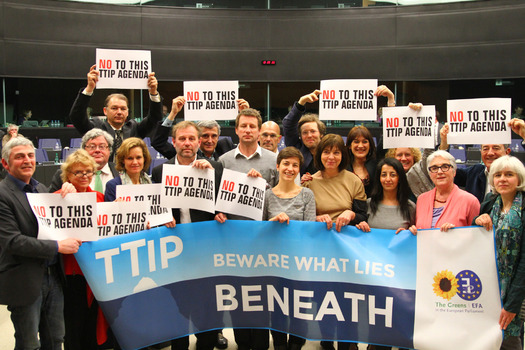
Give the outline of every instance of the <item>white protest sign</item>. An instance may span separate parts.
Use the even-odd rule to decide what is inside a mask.
[[[97,226],[98,224],[97,239],[98,239],[135,232],[145,230],[147,229],[147,218],[149,211],[149,204],[144,201],[142,202],[107,202],[97,203]]]
[[[479,99],[447,100],[447,120],[449,124],[449,133],[447,139],[448,144],[511,144],[511,130],[507,124],[511,119],[511,98],[483,98]]]
[[[63,199],[60,194],[34,193],[27,193],[27,198],[39,224],[38,239],[62,240],[68,238],[77,238],[83,241],[89,241],[96,240],[97,233],[96,222],[94,221],[96,217],[96,193],[90,192],[88,193],[73,193],[67,194]]]
[[[180,208],[195,209],[213,213],[215,212],[215,200],[214,169],[199,169],[188,166],[164,164],[162,175],[162,182],[161,205],[167,208]]]
[[[148,219],[151,227],[158,226],[169,222],[173,219],[171,211],[160,205],[160,200],[162,188],[163,188],[161,184],[143,184],[139,186],[133,185],[118,185],[116,188],[116,195],[117,199],[120,199],[125,202],[146,202],[149,208]]]
[[[417,235],[417,278],[414,329],[414,349],[437,350],[453,348],[460,349],[500,349],[502,334],[498,321],[502,308],[498,280],[498,274],[495,253],[494,233],[481,227],[461,227],[452,229],[445,233],[438,229],[424,230]],[[483,332],[472,332],[467,330],[482,328]]]
[[[435,106],[423,106],[420,111],[414,110],[408,107],[385,107],[382,109],[383,113],[383,146],[385,149],[390,148],[404,147],[425,148],[434,148],[434,138],[435,130],[434,126],[435,114]]]
[[[238,81],[184,81],[184,97],[186,100],[184,116],[184,120],[191,120],[195,121],[206,120],[231,120],[235,119],[238,113],[238,108],[236,100],[238,97]]]
[[[319,96],[319,120],[369,120],[373,121],[377,120],[377,97],[373,95],[377,87],[377,79],[357,79],[355,80],[325,80],[321,81],[320,88],[322,92]]]
[[[119,89],[147,89],[148,74],[152,72],[151,63],[151,51],[145,50],[122,50],[100,49],[96,48],[96,68],[100,74],[96,87],[100,89],[118,88]]]
[[[262,220],[266,185],[266,181],[262,178],[249,177],[245,174],[240,172],[224,169],[221,181],[221,184],[216,204],[216,211],[221,212],[228,213],[247,217],[258,221]]]

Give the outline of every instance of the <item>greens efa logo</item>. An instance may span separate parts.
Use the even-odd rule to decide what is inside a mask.
[[[482,283],[477,274],[469,270],[464,270],[455,275],[450,271],[444,270],[437,273],[434,277],[433,290],[436,295],[444,299],[449,300],[457,294],[462,299],[468,301],[474,301],[480,297],[482,290]]]

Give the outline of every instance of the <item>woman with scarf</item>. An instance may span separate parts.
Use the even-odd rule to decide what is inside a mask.
[[[492,193],[487,194],[481,206],[480,215],[474,219],[474,223],[491,231],[494,226],[498,271],[501,288],[502,309],[500,314],[499,323],[501,328],[504,332],[504,338],[500,349],[521,349],[520,329],[523,324],[523,319],[518,316],[525,294],[525,240],[522,235],[525,227],[525,197],[524,193],[525,187],[525,167],[517,158],[509,156],[503,156],[494,161],[490,167],[489,182],[492,189]]]
[[[116,186],[119,185],[142,184],[150,184],[151,181],[146,172],[150,165],[151,161],[151,157],[146,144],[143,140],[139,138],[132,137],[124,140],[119,148],[116,152],[116,168],[120,173],[121,175],[111,180],[106,184],[105,201],[114,201],[116,198]]]

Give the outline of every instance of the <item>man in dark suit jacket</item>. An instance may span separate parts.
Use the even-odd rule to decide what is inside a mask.
[[[94,175],[90,185],[91,189],[104,193],[106,183],[120,174],[115,168],[115,164],[109,161],[110,154],[113,146],[113,137],[107,132],[97,128],[95,128],[90,130],[83,136],[81,145],[95,160],[98,165],[97,171],[101,173]],[[61,188],[63,183],[61,178],[62,170],[58,169],[53,176],[49,192],[53,193]],[[100,183],[97,185],[97,175],[100,179]]]
[[[301,177],[306,173],[314,174],[317,170],[314,164],[313,155],[318,144],[326,132],[326,127],[324,123],[320,121],[317,115],[311,114],[304,114],[306,111],[305,103],[312,103],[316,102],[321,91],[317,90],[307,95],[302,96],[299,101],[295,102],[292,108],[282,121],[283,127],[283,133],[286,146],[293,146],[300,150],[304,158],[304,162],[300,170]]]
[[[121,94],[112,94],[107,97],[105,101],[105,106],[103,110],[107,120],[102,120],[98,118],[89,119],[86,110],[99,78],[99,73],[93,65],[87,75],[88,84],[84,90],[80,90],[70,112],[70,118],[75,127],[82,135],[93,128],[99,128],[107,132],[115,138],[115,145],[112,155],[120,146],[122,140],[131,137],[137,137],[142,138],[146,137],[149,131],[153,130],[157,122],[161,121],[162,117],[162,105],[160,96],[157,91],[158,83],[154,73],[150,73],[148,80],[148,87],[150,98],[150,108],[147,117],[138,124],[134,119],[128,119],[128,101],[127,97]]]
[[[191,166],[204,169],[209,168],[215,169],[215,195],[218,195],[223,168],[221,164],[212,160],[207,160],[198,156],[200,130],[196,124],[190,121],[184,121],[177,124],[173,129],[173,144],[176,150],[176,156],[165,163],[154,168],[152,172],[152,180],[156,183],[162,183],[162,168],[164,164],[174,164],[187,166]],[[177,223],[199,222],[204,221],[214,220],[215,214],[193,209],[186,210],[173,208],[172,213]],[[197,341],[197,348],[200,350],[213,350],[217,341],[218,335],[218,330],[196,333]],[[183,337],[171,341],[171,349],[176,350],[187,350],[189,345],[189,337]],[[181,312],[190,314],[195,310],[183,310],[184,306],[180,306]]]
[[[197,124],[201,130],[199,155],[209,160],[213,160],[217,161],[221,155],[235,148],[231,138],[227,137],[220,139],[220,126],[215,120],[201,121]],[[155,133],[152,139],[151,145],[160,153],[165,157],[169,159],[175,156],[176,152],[174,147],[168,140],[173,123],[177,115],[182,109],[185,103],[184,97],[180,96],[172,100],[172,107],[169,115],[162,123],[158,123]],[[248,102],[240,98],[237,102],[239,106],[239,111],[250,107]]]
[[[2,164],[8,172],[6,179],[0,183],[0,214],[2,221],[0,228],[0,303],[8,306],[15,331],[16,349],[61,349],[64,338],[63,297],[60,278],[62,273],[60,266],[58,253],[67,254],[77,253],[81,240],[70,238],[59,241],[37,239],[38,224],[27,199],[26,193],[47,192],[47,188],[32,178],[36,165],[34,147],[31,141],[23,137],[19,137],[5,145],[2,155]]]
[[[464,169],[457,169],[454,183],[463,188],[468,192],[474,195],[481,203],[489,190],[487,182],[491,164],[497,159],[505,155],[510,154],[511,150],[508,145],[498,144],[483,144],[480,148],[482,164],[476,164]],[[514,118],[511,122],[511,128],[523,138],[525,135],[525,122]],[[440,147],[441,150],[448,150],[447,136],[449,131],[449,126],[447,122],[440,131],[441,142]]]

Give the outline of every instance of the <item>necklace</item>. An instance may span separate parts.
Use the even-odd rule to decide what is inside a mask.
[[[443,204],[447,202],[446,200],[444,201],[438,200],[436,197],[434,200],[439,203],[442,203]]]

